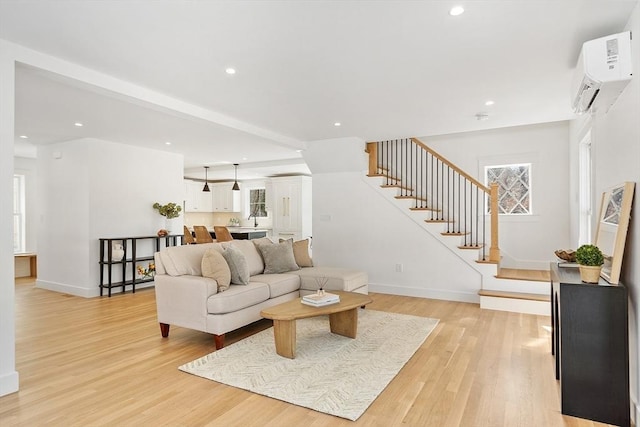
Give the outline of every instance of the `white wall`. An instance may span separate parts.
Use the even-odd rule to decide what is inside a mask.
[[[640,409],[638,405],[640,377],[639,370],[640,338],[638,324],[638,313],[640,313],[640,225],[638,212],[640,205],[640,86],[638,69],[640,71],[640,49],[638,49],[638,40],[634,37],[632,48],[634,77],[607,114],[599,112],[592,116],[592,149],[595,195],[593,203],[594,221],[598,214],[601,193],[607,189],[627,181],[636,182],[636,188],[630,226],[627,236],[626,246],[620,281],[627,287],[629,294],[630,378],[632,403],[634,407],[636,424],[640,417]],[[634,35],[640,34],[640,1],[634,11],[625,29],[631,30]],[[572,127],[572,145],[576,146],[579,142],[579,122]],[[571,218],[577,220],[579,213],[574,207]],[[577,170],[577,159],[572,157],[573,169]]]
[[[38,249],[38,287],[89,297],[99,295],[99,238],[142,236],[152,236],[165,225],[165,221],[152,206],[155,201],[164,204],[170,202],[181,203],[184,197],[183,177],[183,156],[175,154],[94,139],[82,139],[63,143],[41,146],[38,150],[38,176],[41,196]],[[173,223],[175,233],[182,234],[182,216]]]
[[[340,139],[310,142],[304,156],[313,174],[313,256],[315,265],[325,265],[361,269],[369,274],[370,290],[378,292],[471,302],[478,302],[477,292],[481,286],[481,276],[467,264],[428,233],[365,182],[367,162],[364,152],[364,141],[356,138]],[[350,153],[342,156],[340,161],[334,161],[337,153]],[[401,264],[402,272],[396,272],[396,264]]]
[[[25,177],[25,208],[26,212],[25,221],[25,252],[37,252],[37,233],[39,213],[37,178],[36,162],[36,158],[14,157],[14,173],[24,175]]]
[[[14,301],[15,297],[14,280],[13,241],[13,173],[14,169],[13,144],[14,134],[15,76],[14,72],[15,66],[11,49],[0,40],[0,266],[0,326],[0,396],[16,392],[19,385],[19,376],[15,366],[15,314]]]
[[[532,163],[531,178],[532,206],[533,214],[516,216],[501,215],[499,221],[499,235],[500,247],[503,258],[501,265],[505,267],[547,269],[550,261],[555,259],[554,250],[575,247],[570,237],[569,214],[569,128],[568,121],[506,128],[485,131],[464,133],[441,136],[419,138],[427,145],[480,181],[484,183],[484,166],[517,163]]]

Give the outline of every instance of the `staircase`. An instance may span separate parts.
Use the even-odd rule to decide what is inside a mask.
[[[369,154],[368,182],[371,186],[450,250],[481,274],[482,280],[481,288],[478,293],[481,308],[534,314],[549,315],[549,284],[548,271],[500,269],[501,259],[498,234],[499,184],[493,183],[487,187],[416,138],[406,138],[386,141],[368,142],[365,151]]]

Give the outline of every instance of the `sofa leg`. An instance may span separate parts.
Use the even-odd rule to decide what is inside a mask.
[[[170,325],[168,324],[163,323],[159,323],[162,337],[168,337],[169,333]]]
[[[217,335],[214,334],[214,338],[216,350],[223,348],[224,344],[224,340],[225,334]]]

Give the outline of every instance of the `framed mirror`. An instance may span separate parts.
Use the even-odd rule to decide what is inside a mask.
[[[601,276],[611,284],[618,284],[621,268],[627,232],[629,224],[635,183],[631,182],[625,182],[624,184],[611,188],[603,193],[600,207],[600,211],[596,231],[595,245],[598,246],[603,253],[605,258],[605,262],[602,269]]]

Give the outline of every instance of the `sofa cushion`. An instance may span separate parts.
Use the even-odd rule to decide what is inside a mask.
[[[202,276],[201,263],[204,252],[208,249],[212,248],[221,251],[222,249],[219,243],[209,243],[206,244],[174,246],[168,247],[160,252],[160,258],[167,274],[171,276],[189,275]]]
[[[264,267],[263,260],[255,245],[253,244],[251,240],[232,240],[234,241],[222,243],[224,247],[232,246],[240,250],[245,257],[249,272],[250,276],[263,273]]]
[[[298,290],[300,286],[300,278],[294,274],[262,274],[251,277],[251,282],[264,283],[269,286],[270,294],[270,298],[273,298],[293,292]]]
[[[234,246],[226,246],[222,254],[229,267],[231,276],[231,283],[239,285],[247,285],[250,277],[246,259],[242,252]]]
[[[222,314],[234,312],[260,303],[269,299],[270,292],[268,284],[253,282],[245,286],[231,285],[227,291],[210,296],[207,300],[207,310],[209,314]]]
[[[306,239],[298,241],[293,241],[293,239],[287,239],[292,241],[294,257],[296,262],[299,267],[312,267],[313,263],[311,257],[309,253],[309,239]],[[280,243],[284,241],[283,239],[280,239]]]
[[[368,284],[368,276],[366,272],[359,270],[343,268],[329,267],[308,267],[290,274],[295,274],[299,276],[301,281],[300,288],[303,290],[317,291],[320,282],[325,284],[323,286],[325,290],[336,290],[353,291]]]
[[[212,248],[205,251],[201,262],[202,276],[216,280],[219,293],[228,289],[230,285],[230,281],[231,277],[230,268],[223,255],[216,250]]]
[[[294,257],[292,243],[292,239],[275,244],[269,245],[267,244],[258,246],[265,263],[264,274],[274,274],[295,271],[299,269]]]

